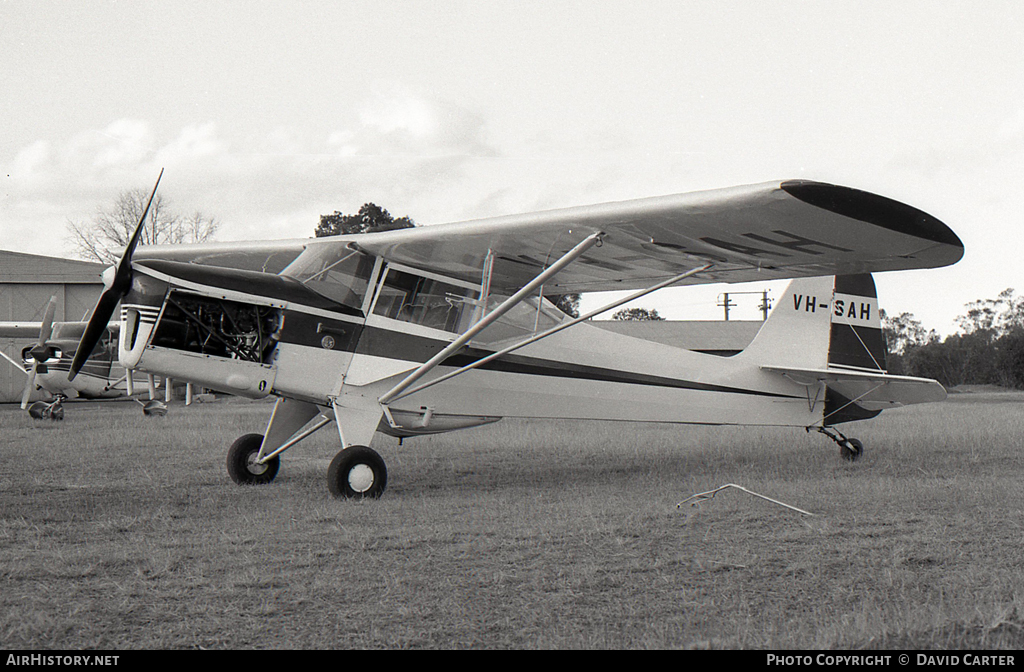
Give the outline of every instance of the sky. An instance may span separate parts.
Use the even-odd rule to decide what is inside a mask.
[[[926,328],[951,334],[966,303],[1024,287],[1021,268],[1024,168],[1024,4],[1009,0],[871,2],[745,1],[479,0],[110,1],[0,0],[0,249],[68,257],[67,222],[88,220],[126,189],[149,189],[164,167],[160,193],[170,208],[183,213],[198,211],[221,221],[217,241],[311,237],[321,214],[351,213],[371,201],[422,225],[788,179],[811,179],[868,190],[912,205],[945,221],[965,242],[965,259],[949,268],[877,275],[880,305],[892,314],[912,312]],[[721,319],[720,292],[782,292],[779,283],[667,290],[637,302],[671,319]],[[758,319],[759,295],[736,295],[732,319]]]

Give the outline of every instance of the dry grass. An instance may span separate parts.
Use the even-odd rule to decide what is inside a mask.
[[[0,643],[6,648],[327,648],[331,647],[646,648],[1020,648],[1024,643],[1024,572],[1019,561],[1024,532],[1024,394],[956,394],[943,404],[903,409],[848,428],[868,449],[859,463],[842,463],[833,443],[802,431],[600,423],[507,421],[476,430],[397,443],[380,436],[373,444],[390,464],[389,490],[379,502],[338,502],[328,496],[324,473],[337,448],[337,434],[326,429],[287,453],[274,485],[242,489],[229,482],[223,465],[226,448],[237,435],[263,428],[270,406],[234,400],[145,419],[131,403],[72,404],[63,424],[35,423],[14,406],[0,408]],[[697,507],[676,510],[679,500],[730,481],[818,514],[810,519],[732,489]]]

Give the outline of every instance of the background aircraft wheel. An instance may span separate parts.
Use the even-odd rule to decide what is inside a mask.
[[[242,485],[259,485],[269,483],[274,479],[279,469],[280,464],[279,457],[275,457],[264,464],[257,464],[255,461],[263,440],[263,435],[253,433],[241,436],[232,445],[229,449],[227,459],[227,470],[232,480],[236,483]]]
[[[28,413],[32,418],[37,419],[64,420],[64,409],[61,404],[54,402],[37,401],[28,406]]]
[[[153,416],[162,417],[167,415],[168,411],[167,404],[158,400],[151,400],[143,404],[142,410],[145,416]]]
[[[848,461],[855,461],[860,458],[864,451],[863,444],[859,439],[848,439],[843,442],[840,450],[842,458]]]
[[[338,453],[332,461],[328,471],[328,484],[331,494],[336,498],[379,498],[385,490],[387,479],[387,471],[384,461],[377,452],[366,446],[351,446]]]

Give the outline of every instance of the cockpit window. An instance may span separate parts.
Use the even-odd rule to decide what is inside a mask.
[[[310,245],[297,258],[282,271],[281,275],[293,278],[320,294],[344,305],[359,309],[362,305],[374,267],[374,257],[342,247],[327,245]]]
[[[374,310],[375,314],[436,329],[458,333],[466,329],[473,313],[472,306],[476,291],[441,281],[397,270],[392,268],[388,272],[377,298]]]

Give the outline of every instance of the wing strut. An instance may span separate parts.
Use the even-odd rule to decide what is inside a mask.
[[[379,398],[379,404],[386,405],[410,386],[467,343],[476,335],[529,296],[535,290],[573,261],[595,245],[599,244],[604,234],[600,231],[587,237],[533,279],[517,292],[482,318],[454,341],[436,355],[416,369],[394,387]]]
[[[708,264],[683,273],[645,289],[640,290],[626,297],[604,306],[579,317],[562,323],[541,333],[514,344],[430,381],[391,397],[388,401],[395,401],[452,378],[530,344],[536,342],[588,319],[653,292],[671,285],[696,274],[710,269],[714,264]]]

